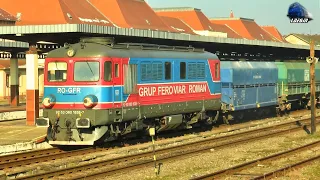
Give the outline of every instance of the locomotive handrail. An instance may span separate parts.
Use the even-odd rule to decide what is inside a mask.
[[[191,47],[180,46],[176,46],[158,45],[154,44],[136,43],[116,43],[118,44],[114,44],[108,45],[108,46],[114,49],[135,49],[148,50],[152,50],[171,51],[175,51],[192,52],[203,52],[206,50],[203,48],[196,48],[189,46]]]

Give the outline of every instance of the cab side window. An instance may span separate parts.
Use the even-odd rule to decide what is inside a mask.
[[[104,64],[104,80],[107,81],[111,81],[111,77],[112,67],[112,63],[110,61],[106,61]]]

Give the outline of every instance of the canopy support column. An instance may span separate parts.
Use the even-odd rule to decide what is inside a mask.
[[[27,96],[26,103],[26,107],[27,125],[35,125],[35,121],[39,116],[39,100],[38,79],[38,55],[37,50],[35,45],[31,45],[29,48],[29,51],[27,51],[26,56],[26,73],[27,79],[26,92]]]
[[[10,83],[11,81],[10,90],[10,105],[13,107],[15,107],[19,105],[19,76],[18,74],[19,70],[18,65],[18,61],[17,57],[14,57],[14,54],[10,60]]]

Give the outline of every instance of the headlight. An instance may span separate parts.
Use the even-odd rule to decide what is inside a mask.
[[[56,101],[54,96],[53,95],[49,95],[51,96],[44,98],[43,102],[41,103],[43,104],[45,108],[50,108],[54,105]]]
[[[85,97],[83,101],[83,103],[86,108],[91,108],[95,106],[97,104],[98,100],[96,96],[93,95],[89,95]]]

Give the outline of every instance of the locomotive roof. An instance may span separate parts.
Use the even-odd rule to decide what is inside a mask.
[[[219,59],[215,54],[201,50],[203,51],[189,50],[193,48],[186,48],[183,50],[181,49],[175,50],[172,46],[170,51],[168,47],[166,50],[161,50],[153,48],[144,49],[142,45],[138,46],[134,46],[134,45],[130,47],[129,45],[115,46],[113,47],[109,45],[96,43],[75,43],[77,44],[68,45],[65,47],[59,48],[49,52],[47,58],[60,58],[67,57],[67,51],[71,49],[75,50],[75,54],[73,57],[79,58],[90,57],[119,57],[142,58],[166,58],[171,59],[169,58],[180,59]]]

